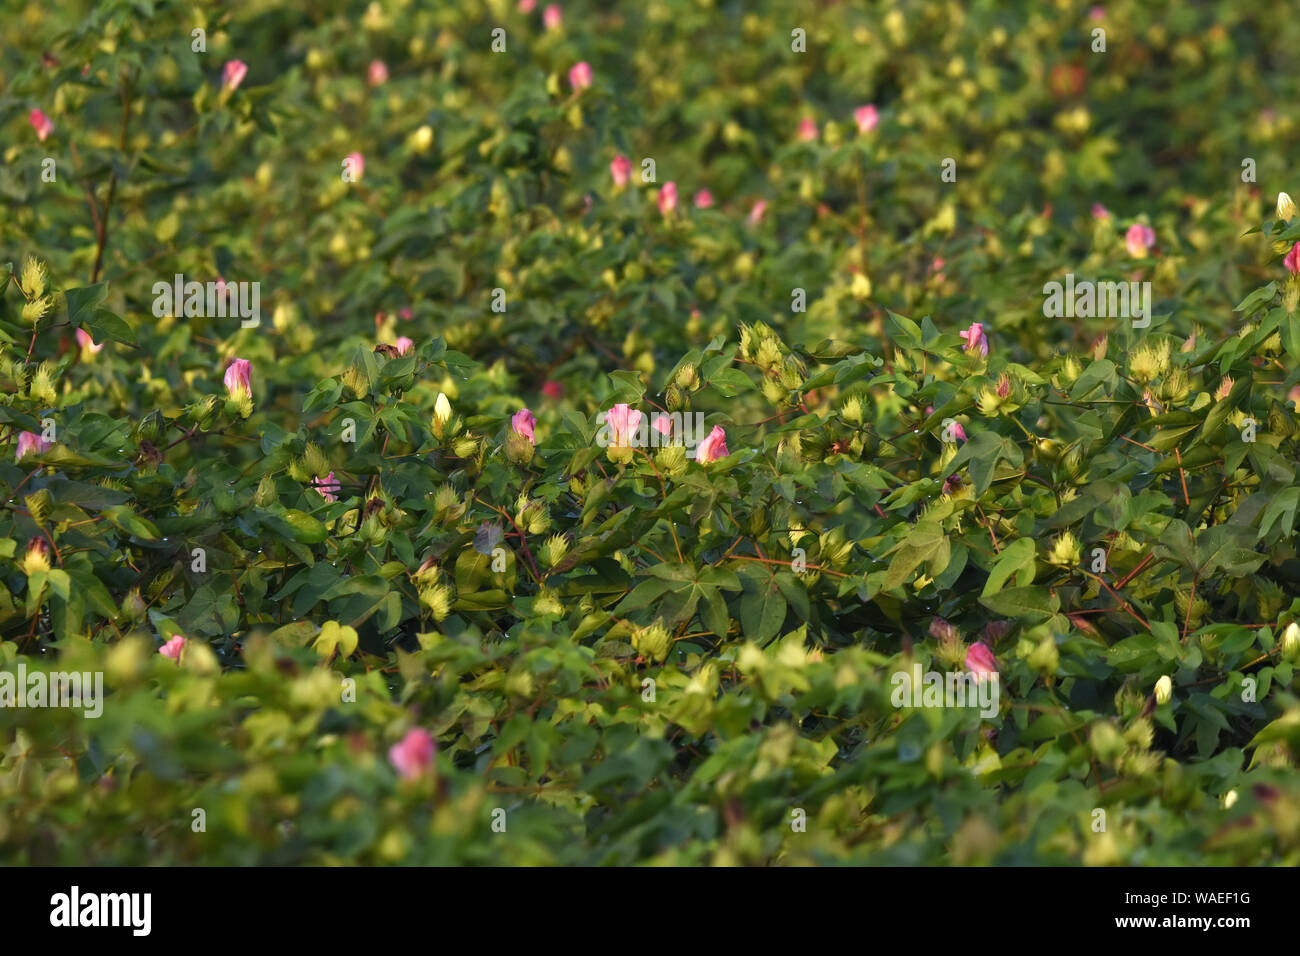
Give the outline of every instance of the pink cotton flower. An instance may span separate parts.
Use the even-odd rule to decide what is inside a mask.
[[[666,437],[671,437],[672,429],[672,420],[668,415],[660,414],[652,416],[652,427],[658,432]]]
[[[580,91],[589,88],[592,84],[592,71],[590,65],[585,61],[580,61],[571,68],[569,72],[569,80],[572,88],[576,91]]]
[[[368,68],[367,77],[369,85],[376,87],[382,85],[387,82],[389,75],[386,65],[382,59],[375,59],[369,64]]]
[[[75,334],[78,344],[82,351],[83,360],[96,354],[103,349],[104,343],[98,344],[94,343],[92,336],[83,329],[77,328]]]
[[[864,134],[872,132],[878,126],[879,120],[878,111],[874,105],[867,104],[854,110],[854,118],[860,133]]]
[[[512,427],[515,432],[528,440],[532,445],[536,446],[535,431],[536,419],[533,413],[526,407],[516,412],[511,420]]]
[[[694,204],[696,208],[705,209],[712,207],[713,203],[713,197],[711,193],[708,189],[701,189],[696,194],[694,198]]]
[[[318,491],[327,502],[334,503],[338,500],[337,496],[341,489],[341,485],[337,480],[332,470],[325,478],[314,478],[311,485]]]
[[[42,454],[49,450],[51,444],[36,433],[24,431],[18,437],[15,461],[20,461],[30,454]]]
[[[1095,220],[1106,220],[1111,218],[1110,212],[1101,203],[1094,203],[1091,207],[1091,214]]]
[[[631,409],[628,404],[616,404],[605,414],[605,423],[610,428],[611,446],[616,447],[631,447],[637,433],[641,417],[641,412]]]
[[[1089,13],[1090,19],[1097,21],[1105,19],[1106,13],[1104,7],[1096,5],[1091,7]]]
[[[222,75],[222,87],[233,91],[238,88],[246,76],[248,68],[244,62],[237,59],[228,61],[224,65]]]
[[[1284,265],[1292,275],[1300,274],[1300,242],[1297,242],[1287,254],[1284,260]]]
[[[175,635],[160,647],[158,653],[166,657],[179,661],[182,652],[186,643],[186,638],[181,635]]]
[[[658,202],[659,208],[662,215],[667,216],[671,214],[676,208],[678,199],[677,188],[675,182],[670,181],[665,183],[659,193]]]
[[[365,166],[365,159],[363,154],[359,152],[353,152],[344,157],[348,167],[352,174],[352,182],[359,182],[363,177]]]
[[[980,678],[999,674],[995,658],[990,648],[982,642],[976,642],[970,646],[966,654],[965,663],[968,670]]]
[[[546,29],[551,30],[557,30],[562,26],[563,16],[561,7],[556,4],[550,4],[544,8],[543,15],[543,24]]]
[[[436,747],[435,741],[429,733],[421,728],[412,728],[401,741],[390,749],[388,756],[393,766],[403,778],[409,780],[416,779],[423,775],[433,763]]]
[[[953,422],[950,427],[950,433],[956,440],[965,441],[967,440],[967,434],[965,431],[963,426],[958,422]]]
[[[531,13],[536,8],[536,0],[518,0],[517,9],[520,13],[527,14]]]
[[[952,640],[958,636],[958,632],[956,627],[945,619],[937,616],[932,619],[928,630],[931,636],[938,640]]]
[[[1126,246],[1129,254],[1135,258],[1147,257],[1150,247],[1155,244],[1156,238],[1154,231],[1151,227],[1140,223],[1135,223],[1128,228],[1125,238]]]
[[[231,398],[239,400],[246,396],[251,398],[251,361],[240,358],[234,358],[227,367],[224,378],[225,385]]]
[[[768,203],[764,200],[758,200],[753,206],[749,215],[748,220],[751,225],[756,225],[762,220]]]
[[[726,444],[725,432],[721,426],[715,426],[710,433],[699,445],[696,451],[696,459],[701,463],[709,463],[730,454]]]
[[[32,109],[29,114],[29,121],[36,132],[39,141],[43,142],[54,130],[54,125],[47,115],[41,109]]]
[[[548,381],[543,384],[541,391],[542,395],[549,399],[558,401],[563,398],[564,391],[562,383],[554,381]]]
[[[804,116],[800,121],[798,128],[798,138],[803,141],[812,141],[817,139],[818,135],[818,127],[816,121],[811,117]]]
[[[399,317],[405,321],[410,321],[414,318],[412,309],[408,307],[403,307],[399,312]]]
[[[616,187],[621,189],[627,185],[631,171],[631,162],[623,155],[619,154],[614,157],[610,164],[610,171]]]
[[[966,342],[966,349],[971,352],[978,348],[983,356],[987,356],[989,352],[989,346],[987,337],[984,331],[982,323],[973,323],[968,330],[958,333]]]
[[[394,344],[399,355],[405,355],[413,350],[415,346],[414,342],[411,338],[404,336],[400,336]]]

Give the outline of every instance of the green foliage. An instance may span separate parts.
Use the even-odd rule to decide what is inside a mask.
[[[1300,718],[1290,626],[1300,619],[1297,281],[1282,264],[1300,224],[1271,214],[1300,131],[1296,78],[1265,66],[1289,61],[1300,31],[1286,5],[1204,5],[1171,13],[1120,0],[1093,21],[1085,5],[812,4],[666,0],[644,5],[567,4],[557,30],[511,3],[237,4],[216,11],[150,1],[47,5],[0,0],[7,45],[0,49],[0,216],[0,671],[103,673],[103,710],[0,705],[0,858],[15,863],[902,864],[1255,864],[1300,862]],[[896,673],[964,671],[974,642],[990,648],[1000,674],[997,712],[895,704]],[[705,462],[677,447],[604,448],[601,415],[618,403],[723,429],[727,454]],[[1044,286],[1065,277],[1151,283],[1152,318],[1048,316]],[[185,280],[261,283],[261,324],[156,307],[157,289]],[[437,740],[432,766],[407,773],[392,751],[415,728]],[[221,88],[222,63],[238,57],[250,70],[237,89]],[[1154,227],[1154,248],[1125,249],[1132,223]],[[536,414],[535,446],[511,419],[524,406]],[[870,101],[880,125],[859,132],[852,111]],[[570,67],[591,63],[591,88],[571,89]],[[55,130],[40,142],[27,116],[45,111]],[[987,356],[962,336],[975,322],[989,335]],[[632,162],[626,187],[610,179],[615,154]],[[340,176],[350,153],[366,157],[358,182]],[[660,211],[668,182],[681,191],[675,211]],[[387,80],[367,85],[373,59],[387,62]],[[1107,29],[1108,53],[1090,52],[1096,26]]]

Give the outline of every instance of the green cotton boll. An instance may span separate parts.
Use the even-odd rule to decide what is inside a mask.
[[[519,434],[512,429],[506,435],[504,449],[507,460],[516,465],[526,465],[532,460],[534,453],[534,445],[527,437]]]
[[[671,639],[667,630],[661,622],[657,621],[650,626],[637,628],[632,635],[632,645],[643,656],[656,663],[661,663],[667,658],[671,645]]]
[[[264,475],[260,480],[254,496],[254,503],[257,507],[264,508],[268,507],[278,500],[278,495],[274,479],[269,475]]]
[[[685,447],[680,445],[662,447],[655,455],[655,463],[660,473],[670,477],[678,477],[686,472],[688,460]]]
[[[1093,752],[1099,760],[1106,764],[1112,764],[1125,750],[1125,738],[1116,727],[1108,721],[1098,721],[1092,725],[1090,732],[1090,744]]]
[[[33,522],[39,526],[43,526],[48,518],[51,505],[51,497],[48,489],[42,489],[32,494],[24,497],[24,504]]]
[[[311,480],[315,475],[314,471],[309,467],[304,457],[295,457],[290,462],[287,469],[290,477],[296,482],[305,483]]]
[[[325,478],[333,469],[320,447],[314,443],[308,442],[305,449],[302,461],[303,466],[309,473],[312,478]]]
[[[156,444],[164,435],[165,423],[160,412],[156,410],[146,415],[139,423],[136,430],[138,439]]]
[[[1031,667],[1046,677],[1055,676],[1059,666],[1059,653],[1056,641],[1052,636],[1046,636],[1032,649],[1027,662]]]

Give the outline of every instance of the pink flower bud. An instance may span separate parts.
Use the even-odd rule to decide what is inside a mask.
[[[428,732],[420,728],[414,728],[408,732],[401,742],[391,747],[388,754],[391,763],[402,777],[409,780],[418,778],[424,774],[433,763],[436,747],[435,741]]]
[[[182,652],[186,643],[186,638],[181,635],[175,635],[160,647],[158,653],[166,657],[179,661]]]
[[[730,454],[726,444],[726,438],[725,433],[721,426],[715,426],[710,433],[699,445],[696,451],[696,459],[701,463],[709,463]]]
[[[399,354],[403,356],[410,352],[414,349],[415,345],[413,340],[405,336],[400,336],[394,344]]]
[[[553,400],[558,400],[562,399],[564,392],[563,385],[555,381],[548,381],[543,384],[541,391],[542,395],[547,398]]]
[[[41,109],[32,109],[29,115],[29,121],[33,127],[37,134],[39,141],[43,142],[54,131],[54,125],[47,115]]]
[[[953,422],[950,428],[951,434],[958,440],[963,441],[967,441],[967,434],[965,431],[963,426],[958,422]]]
[[[403,307],[399,312],[399,317],[405,321],[411,321],[413,318],[413,312],[411,308],[407,307]]]
[[[1300,242],[1297,242],[1287,254],[1284,260],[1284,265],[1292,275],[1300,274]]]
[[[1091,207],[1091,214],[1094,219],[1101,220],[1111,219],[1111,214],[1101,203],[1094,203]]]
[[[711,192],[707,189],[701,189],[696,194],[694,198],[694,204],[696,208],[705,209],[712,207],[713,203],[713,198]]]
[[[375,87],[382,85],[387,82],[389,75],[385,62],[379,59],[374,59],[369,65],[367,75],[367,79],[370,86]]]
[[[244,62],[236,59],[228,61],[224,64],[222,75],[222,87],[232,91],[236,90],[245,78],[248,68]]]
[[[767,204],[766,200],[757,200],[753,206],[749,215],[748,220],[751,225],[756,225],[761,221],[764,215]]]
[[[527,14],[531,13],[536,8],[536,0],[518,0],[517,9],[520,13]]]
[[[970,646],[966,654],[965,663],[967,669],[979,677],[983,677],[998,674],[998,669],[995,658],[990,648],[982,642],[976,642]]]
[[[605,423],[609,426],[611,433],[611,446],[623,448],[631,447],[636,435],[641,417],[641,412],[631,409],[628,404],[616,404],[605,414]]]
[[[987,337],[984,331],[982,323],[972,323],[969,329],[958,334],[966,341],[966,349],[972,352],[977,349],[986,357],[989,353],[989,346]]]
[[[352,152],[345,157],[345,161],[352,174],[352,181],[357,182],[361,181],[363,177],[365,166],[365,159],[363,154],[359,152]]]
[[[314,478],[311,485],[319,492],[326,501],[332,503],[337,502],[337,495],[341,489],[341,485],[336,479],[334,472],[332,471],[324,478]]]
[[[95,344],[91,335],[81,328],[77,328],[75,334],[78,344],[82,351],[83,360],[88,358],[96,354],[103,349],[104,344]]]
[[[589,88],[592,83],[592,71],[590,65],[585,61],[580,61],[571,68],[569,72],[569,81],[572,88],[576,91],[580,91]]]
[[[224,381],[230,397],[238,400],[245,396],[251,397],[251,361],[240,358],[233,358],[225,372]]]
[[[675,182],[671,181],[665,183],[659,193],[658,202],[659,208],[662,215],[667,216],[675,210],[678,201],[677,188]]]
[[[1150,248],[1155,244],[1156,237],[1153,229],[1145,224],[1135,223],[1128,228],[1125,238],[1126,246],[1129,254],[1135,258],[1143,258],[1147,256]]]
[[[990,644],[995,643],[1003,637],[1010,631],[1011,625],[1009,621],[991,621],[987,623],[983,631],[983,639],[985,643]]]
[[[957,637],[958,633],[956,627],[945,619],[941,617],[935,616],[932,620],[929,626],[929,634],[933,637],[939,640],[950,640]]]
[[[868,104],[855,109],[854,114],[854,118],[860,133],[865,134],[874,130],[878,125],[879,119],[878,112],[875,106]]]
[[[817,139],[818,135],[818,128],[816,122],[813,118],[805,116],[801,120],[798,127],[798,138],[803,141],[812,141]]]
[[[546,29],[551,30],[557,30],[562,26],[563,16],[561,7],[556,4],[550,4],[544,8],[543,15],[543,24]]]
[[[37,434],[32,432],[24,431],[18,437],[15,461],[20,461],[30,454],[43,454],[51,448],[51,443],[47,441]]]
[[[531,444],[536,445],[535,433],[536,417],[526,406],[514,414],[511,421],[512,427],[515,432],[528,440]]]
[[[616,187],[621,189],[627,185],[631,171],[631,163],[626,157],[620,154],[614,157],[610,164],[610,171]]]

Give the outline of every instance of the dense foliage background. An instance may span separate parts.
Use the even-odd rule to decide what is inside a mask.
[[[583,2],[167,3],[0,0],[0,667],[103,672],[108,695],[99,719],[73,709],[0,707],[0,858],[9,863],[1272,863],[1300,861],[1300,711],[1287,626],[1300,616],[1296,543],[1300,288],[1282,259],[1300,236],[1300,217],[1275,210],[1300,138],[1300,23],[1287,3],[1021,3]],[[725,433],[726,455],[705,463],[670,447],[623,454],[598,444],[599,415],[616,404],[697,413]],[[990,649],[1002,681],[999,713],[893,706],[894,672],[963,670],[975,641]],[[1153,319],[1045,317],[1043,284],[1066,276],[1151,282]],[[262,322],[155,312],[154,283],[260,282]]]

